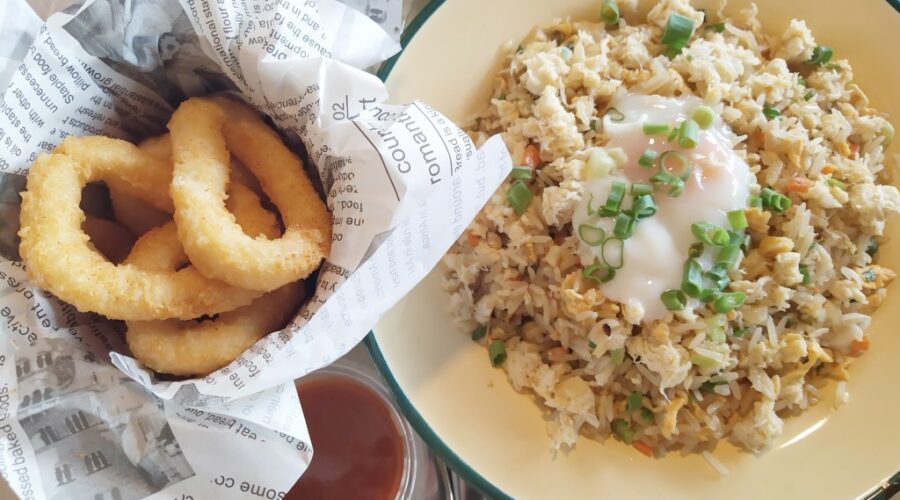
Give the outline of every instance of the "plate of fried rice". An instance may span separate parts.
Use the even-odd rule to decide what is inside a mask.
[[[895,174],[900,158],[891,143],[900,120],[900,102],[893,94],[900,80],[900,11],[882,0],[837,4],[816,2],[590,1],[530,2],[458,0],[427,9],[402,55],[382,72],[395,99],[424,99],[464,126],[477,145],[500,133],[516,166],[434,272],[381,320],[367,344],[413,425],[460,474],[490,496],[525,498],[861,497],[885,485],[900,468],[900,401],[893,385],[900,377],[897,293],[893,290],[900,254],[891,217],[900,210]]]

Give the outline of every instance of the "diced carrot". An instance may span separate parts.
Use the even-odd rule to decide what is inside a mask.
[[[830,164],[826,164],[822,169],[822,174],[826,175],[834,173],[837,169],[834,165]]]
[[[855,143],[850,143],[849,146],[850,150],[850,154],[848,155],[849,159],[854,160],[857,158],[859,149],[860,148],[859,144]]]
[[[651,447],[647,444],[641,441],[633,441],[633,447],[640,452],[646,456],[652,458],[653,456],[653,451]]]
[[[475,247],[480,243],[481,239],[480,237],[475,234],[471,231],[467,231],[467,240],[470,246]]]
[[[534,169],[539,167],[541,164],[540,152],[536,146],[532,144],[526,146],[524,154],[524,165]]]
[[[812,183],[808,178],[802,177],[793,177],[787,185],[786,190],[787,192],[804,193],[808,192],[812,184]]]
[[[870,342],[869,338],[865,335],[862,339],[858,340],[854,340],[851,344],[850,348],[852,356],[859,356],[869,348]]]
[[[764,143],[765,138],[765,134],[763,130],[761,129],[756,129],[753,133],[753,138],[754,138],[756,142],[761,144]]]
[[[569,353],[566,347],[558,346],[550,349],[547,353],[549,361],[559,363],[557,362],[562,362],[565,360]]]

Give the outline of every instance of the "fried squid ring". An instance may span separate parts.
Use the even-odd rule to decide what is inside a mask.
[[[232,101],[192,98],[180,105],[168,124],[173,147],[174,169],[171,190],[179,239],[192,263],[206,275],[242,288],[269,291],[308,276],[329,252],[331,240],[331,217],[303,169],[300,159],[287,148],[276,133],[263,122],[259,115],[243,105]],[[229,150],[258,178],[263,189],[281,213],[285,228],[284,234],[278,239],[252,238],[243,232],[224,204],[229,174]]]
[[[139,236],[154,228],[162,225],[171,219],[171,213],[157,208],[140,197],[134,195],[133,190],[121,191],[122,187],[120,183],[117,188],[109,188],[109,197],[116,220],[127,228],[134,234]],[[138,147],[155,158],[166,162],[167,174],[166,183],[152,189],[168,192],[168,185],[171,181],[171,143],[167,135],[150,138],[140,143]]]
[[[81,228],[85,215],[79,206],[82,190],[87,182],[99,180],[120,182],[124,179],[147,179],[141,169],[157,170],[160,162],[130,143],[102,137],[68,137],[55,153],[40,156],[33,164],[27,178],[27,189],[22,194],[20,238],[20,253],[27,266],[29,278],[34,284],[49,291],[82,311],[93,311],[113,319],[140,320],[176,318],[187,319],[232,310],[250,303],[259,293],[238,288],[204,276],[192,267],[176,271],[146,271],[132,265],[115,265],[90,246],[88,237]],[[147,185],[148,198],[154,198],[159,190]]]
[[[110,189],[109,194],[111,203],[116,220],[131,231],[134,235],[140,236],[153,228],[158,227],[171,220],[171,214],[158,208],[138,197],[124,192],[119,189]],[[168,168],[168,178],[166,184],[158,187],[159,190],[168,191],[171,180],[171,162],[172,152],[170,136],[166,134],[156,137],[152,137],[141,142],[138,147],[158,159],[167,162]],[[231,173],[232,182],[238,182],[248,187],[260,196],[264,196],[258,181],[241,163],[232,157]]]
[[[295,282],[263,295],[247,306],[221,314],[212,319],[187,321],[170,320],[138,322],[128,322],[126,340],[135,359],[156,372],[182,376],[203,376],[227,365],[257,341],[286,324],[303,300],[303,282]]]
[[[183,321],[174,320],[152,321],[128,321],[126,339],[135,358],[156,372],[184,376],[205,375],[228,364],[258,340],[285,324],[303,299],[303,283],[292,283],[265,294],[249,305],[208,319]],[[187,258],[178,242],[174,224],[169,223],[148,233],[136,243],[126,262],[142,268],[162,271],[175,269],[187,262]],[[277,219],[260,205],[258,197],[249,188],[235,182],[230,188],[231,194],[226,203],[245,233],[252,236],[261,235],[276,237],[281,233]]]
[[[67,137],[55,151],[71,158],[75,163],[90,167],[90,181],[104,181],[110,189],[144,200],[153,206],[168,213],[174,212],[174,206],[168,192],[159,187],[170,184],[172,177],[172,168],[171,161],[148,153],[126,141],[100,136],[86,136],[84,137]]]

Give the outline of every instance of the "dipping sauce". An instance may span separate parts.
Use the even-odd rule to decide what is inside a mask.
[[[344,499],[377,500],[394,499],[399,490],[404,467],[405,447],[391,409],[380,395],[361,383],[340,375],[329,375],[298,381],[297,388],[314,448],[313,458],[310,466],[288,493],[285,499]]]
[[[746,163],[733,149],[738,140],[728,126],[717,116],[710,128],[700,131],[697,146],[689,149],[680,147],[677,141],[668,142],[666,135],[647,135],[642,129],[643,123],[660,123],[672,126],[689,117],[694,109],[703,102],[695,97],[667,98],[658,96],[626,94],[615,97],[610,105],[621,113],[622,119],[614,123],[609,114],[603,119],[603,131],[610,137],[605,149],[622,148],[628,160],[611,174],[585,180],[581,201],[573,215],[573,228],[585,223],[602,228],[611,235],[615,224],[612,217],[588,216],[588,204],[593,198],[593,209],[602,206],[608,198],[612,183],[617,180],[633,183],[647,183],[657,169],[640,167],[638,160],[648,148],[660,155],[671,149],[687,156],[692,169],[682,194],[672,198],[666,189],[656,189],[653,195],[657,208],[656,214],[637,223],[633,235],[623,243],[623,265],[612,280],[602,285],[601,290],[608,297],[619,302],[637,304],[643,308],[645,321],[659,319],[668,311],[659,297],[666,289],[680,289],[684,267],[691,244],[697,240],[691,232],[691,224],[705,221],[726,229],[730,228],[726,212],[747,207],[751,171]],[[600,246],[591,246],[581,241],[579,255],[583,265],[587,266],[602,258]],[[712,263],[714,255],[708,250],[699,260],[705,269]],[[622,205],[623,209],[630,206],[631,195],[627,194]]]

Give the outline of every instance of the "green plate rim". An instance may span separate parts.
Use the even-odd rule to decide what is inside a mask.
[[[512,499],[510,497],[477,472],[460,457],[434,432],[406,395],[389,368],[373,332],[371,330],[363,341],[379,372],[385,380],[408,421],[431,449],[447,463],[454,471],[488,498],[497,499]],[[408,26],[401,37],[401,50],[385,62],[376,74],[382,81],[386,81],[403,51],[426,22],[446,0],[431,0]],[[866,500],[882,500],[900,491],[900,471],[883,483],[875,486],[868,494],[863,496]],[[900,0],[886,0],[896,11],[900,14]]]

